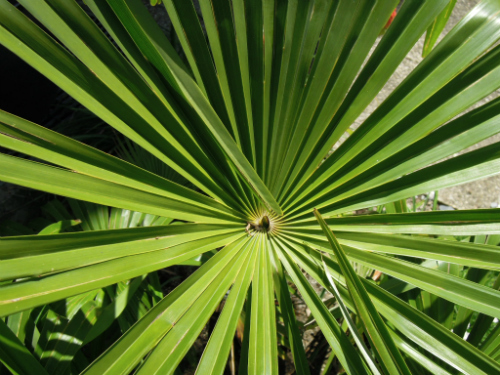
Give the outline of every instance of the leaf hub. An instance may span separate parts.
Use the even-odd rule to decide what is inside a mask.
[[[251,235],[252,235],[258,232],[261,233],[271,233],[275,234],[277,229],[277,221],[274,216],[265,212],[260,215],[247,223],[246,231]]]

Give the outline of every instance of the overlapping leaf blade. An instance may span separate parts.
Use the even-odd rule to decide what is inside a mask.
[[[334,253],[338,263],[346,280],[347,286],[355,306],[358,314],[362,320],[366,329],[367,336],[382,368],[385,373],[394,374],[410,374],[409,370],[401,354],[394,343],[388,329],[375,308],[360,280],[349,261],[341,246],[317,210],[315,215]]]

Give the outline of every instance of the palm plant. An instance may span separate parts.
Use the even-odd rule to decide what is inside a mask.
[[[396,203],[411,196],[483,178],[500,172],[500,153],[497,143],[453,158],[456,153],[500,131],[500,98],[464,114],[459,115],[500,86],[499,0],[484,0],[447,35],[394,91],[330,156],[330,151],[370,103],[421,35],[432,25],[430,34],[441,32],[449,0],[407,0],[371,55],[370,51],[399,1],[395,0],[254,0],[200,0],[203,26],[191,1],[164,0],[186,57],[183,62],[139,0],[85,0],[106,34],[74,0],[18,1],[42,26],[37,25],[6,0],[0,0],[0,43],[27,61],[113,128],[162,161],[192,185],[186,187],[8,113],[0,111],[0,145],[41,161],[0,154],[0,180],[71,198],[178,220],[187,224],[10,237],[0,239],[0,315],[9,319],[0,321],[0,359],[15,374],[45,374],[49,372],[30,350],[25,336],[6,327],[10,321],[21,321],[22,312],[85,295],[85,303],[100,298],[99,290],[183,262],[215,249],[217,253],[145,314],[81,373],[86,374],[172,374],[226,295],[224,307],[198,364],[197,374],[223,374],[241,312],[246,311],[240,362],[241,374],[278,374],[277,331],[287,339],[298,374],[310,373],[289,290],[292,281],[309,308],[338,362],[337,371],[352,374],[409,374],[408,362],[417,362],[430,373],[500,374],[496,353],[499,330],[496,326],[483,346],[464,341],[464,322],[469,322],[473,311],[480,319],[500,316],[500,293],[471,275],[477,270],[499,270],[499,248],[485,243],[452,241],[435,236],[474,236],[500,234],[499,210],[481,210],[351,215],[362,209]],[[459,306],[459,313],[448,313],[446,324],[432,319],[397,293],[414,290]],[[388,284],[374,283],[357,275],[350,261],[391,275]],[[324,303],[304,274],[308,274],[336,297],[336,316]],[[100,311],[89,312],[88,324],[94,324]],[[77,373],[74,365],[57,373]],[[436,260],[447,266],[436,268],[428,265]]]

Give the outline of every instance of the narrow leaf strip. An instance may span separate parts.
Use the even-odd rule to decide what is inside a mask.
[[[397,278],[457,304],[493,317],[500,315],[500,292],[494,289],[461,278],[436,269],[431,269],[406,261],[393,257],[361,250],[348,246],[343,246],[350,259],[372,268],[391,275]],[[333,253],[325,242],[320,246],[310,243],[315,247],[320,247],[321,250]]]
[[[256,269],[252,283],[252,300],[251,312],[248,363],[248,375],[258,375],[263,374],[278,375],[276,322],[275,313],[274,292],[272,275],[268,249],[265,245],[266,235],[259,234],[259,251]]]
[[[166,138],[166,128],[160,124],[154,130],[152,125],[157,123],[156,120],[150,124],[135,111],[126,100],[138,101],[136,97],[131,97],[128,89],[122,91],[129,94],[125,99],[120,96],[123,92],[111,90],[121,87],[123,83],[112,84],[108,86],[93,72],[54,40],[33,22],[5,0],[0,0],[0,42],[46,76],[106,122],[163,161],[201,189],[222,200],[229,198],[214,182],[204,169],[210,166],[210,161],[202,167],[194,165],[192,155],[173,146]],[[42,1],[26,3],[31,7],[46,7]],[[63,27],[62,35],[74,37],[74,33]],[[106,77],[116,82],[116,78],[107,70]],[[129,71],[121,76],[130,79],[133,75]],[[96,59],[92,52],[83,56]],[[40,12],[41,17],[49,16],[48,12]],[[87,50],[88,46],[83,43],[84,47],[79,52]],[[104,69],[110,69],[99,62],[99,66]],[[156,108],[165,107],[159,103]],[[122,66],[114,72],[121,71]],[[190,152],[196,151],[194,146]]]
[[[431,25],[427,31],[424,44],[422,55],[425,58],[430,52],[434,46],[439,36],[444,29],[448,20],[449,19],[454,8],[457,0],[449,0],[448,4],[438,16]]]
[[[50,303],[58,300],[136,277],[163,268],[183,262],[205,252],[227,244],[241,237],[241,235],[230,235],[226,234],[189,242],[164,250],[155,251],[144,254],[130,256],[58,274],[37,279],[29,279],[0,287],[0,316],[5,316],[37,306]]]
[[[390,329],[390,333],[395,343],[401,351],[414,360],[422,366],[429,370],[431,374],[436,375],[451,375],[451,373],[447,371],[440,366],[430,358],[431,356],[423,353],[416,348],[411,344],[404,339],[401,335]],[[434,352],[430,352],[431,354]]]
[[[225,226],[202,224],[185,224],[182,225],[142,227],[106,230],[99,230],[88,232],[80,232],[64,233],[52,235],[35,235],[4,237],[0,238],[0,260],[26,257],[54,253],[56,252],[118,244],[126,244],[127,242],[145,240],[160,239],[164,240],[171,236],[215,230],[216,231],[221,229]]]
[[[227,246],[208,261],[153,308],[104,353],[91,364],[81,375],[104,375],[129,373],[150,350],[155,347],[158,343],[204,292],[215,280],[220,279],[220,275],[228,271],[231,266],[235,266],[235,257],[241,248],[248,240],[241,237],[233,243]]]
[[[253,249],[247,249],[251,254],[248,261],[238,275],[227,299],[224,304],[224,308],[221,314],[206,346],[196,370],[196,374],[222,375],[225,369],[228,355],[234,338],[234,334],[243,308],[248,289],[252,280],[258,257],[260,253],[258,249],[258,242],[253,242]]]
[[[345,321],[346,321],[349,328],[350,332],[353,337],[356,344],[367,364],[374,375],[380,375],[380,371],[378,369],[370,352],[366,346],[360,333],[356,325],[352,319],[350,313],[341,296],[337,288],[336,282],[333,279],[323,259],[323,265],[328,281],[330,282],[332,294],[336,298]]]
[[[0,173],[0,179],[7,182],[71,198],[89,201],[94,203],[127,209],[140,212],[154,214],[160,216],[177,218],[183,220],[202,222],[224,222],[224,215],[216,212],[194,206],[177,200],[138,190],[114,183],[66,170],[3,154],[0,154],[0,162],[2,166]],[[227,217],[228,222],[235,220]],[[22,175],[18,172],[22,170]]]
[[[498,246],[482,244],[437,239],[433,238],[417,237],[351,232],[337,232],[338,239],[341,245],[368,251],[427,259],[440,261],[472,267],[495,270],[500,269],[500,250]],[[312,242],[321,241],[324,243],[321,233],[310,231],[306,234],[300,231],[292,232],[284,232],[282,233],[291,234],[294,238]]]
[[[323,207],[319,206],[325,213],[326,218],[336,214],[362,208],[370,207],[391,202],[427,192],[461,184],[492,176],[500,173],[500,155],[499,144],[496,143],[453,158],[417,171],[394,181],[379,186]],[[301,216],[303,220],[310,215],[306,213]],[[298,216],[293,217],[297,220]]]
[[[446,235],[475,235],[500,234],[500,209],[482,209],[476,210],[438,211],[372,215],[365,215],[347,216],[335,218],[325,219],[325,221],[331,230],[343,232],[388,233],[423,234]],[[315,222],[311,221],[295,224],[291,223],[288,227],[298,231],[308,229],[319,229]]]
[[[496,24],[499,16],[500,6],[496,0],[486,0],[477,5],[445,38],[419,65],[391,95],[370,116],[318,169],[313,175],[307,187],[312,188],[346,164],[353,158],[372,144],[374,139],[387,132],[416,108],[423,103],[464,70],[495,43],[500,36],[500,32]],[[311,162],[307,167],[316,168],[331,146],[346,130],[341,130],[331,142],[326,142],[322,150],[316,150],[316,163]],[[294,188],[299,189],[302,184],[297,184]],[[350,126],[351,121],[345,125]],[[440,99],[448,99],[447,96]]]
[[[239,251],[232,262],[228,264],[225,268],[221,268],[219,274],[200,296],[196,300],[185,314],[178,320],[154,349],[136,373],[138,375],[171,375],[193,344],[228,290],[233,283],[238,274],[244,274],[242,268],[246,266],[253,253],[255,253],[255,239],[250,239]]]
[[[3,260],[0,264],[0,280],[11,280],[26,277],[39,277],[43,275],[66,271],[129,256],[144,254],[149,252],[167,249],[178,245],[212,236],[234,234],[242,229],[219,229],[207,227],[205,231],[197,229],[197,225],[191,226],[192,232],[186,232],[182,226],[170,226],[166,228],[161,236],[153,237],[138,241],[124,242],[102,246],[80,248],[43,254],[26,256]],[[177,234],[175,230],[169,230],[182,228]]]
[[[385,324],[375,308],[367,293],[339,243],[317,210],[314,213],[336,257],[338,263],[346,280],[349,292],[355,305],[357,313],[363,322],[373,349],[384,372],[395,375],[404,374],[411,375],[409,370],[401,354],[394,343]]]
[[[295,367],[297,372],[304,375],[310,375],[310,370],[303,344],[301,331],[299,329],[294,309],[294,306],[290,296],[290,293],[283,267],[278,257],[274,243],[270,242],[268,246],[273,252],[272,260],[274,269],[273,273],[275,289],[280,308],[281,315],[283,319],[287,333],[287,337],[290,345]]]
[[[500,372],[500,364],[444,327],[422,312],[412,307],[387,291],[367,280],[362,280],[364,286],[371,297],[378,311],[399,331],[418,345],[432,353],[445,362],[463,373],[487,375]],[[289,248],[293,260],[325,288],[330,289],[329,283],[324,276],[324,271],[320,264],[321,258],[320,254],[314,251],[308,253],[301,244]],[[338,288],[347,306],[352,310],[354,306],[347,290],[343,285]],[[336,276],[340,271],[338,265],[329,259],[324,259],[330,273]]]
[[[110,4],[133,38],[142,42],[138,45],[146,56],[150,58],[159,71],[163,73],[179,91],[179,92],[199,115],[225,152],[249,184],[263,201],[279,215],[283,214],[280,207],[242,152],[200,89],[195,82],[177,62],[178,57],[172,48],[166,48],[157,42],[157,33],[151,30],[152,25],[148,20],[147,10],[139,3],[129,0],[111,0]]]
[[[101,151],[54,132],[50,130],[8,113],[0,110],[0,145],[8,148],[90,176],[171,198],[195,205],[227,212],[231,210],[212,199],[185,187],[174,183]]]
[[[288,251],[282,250],[282,243],[277,243],[276,249],[280,260],[300,292],[302,297],[307,304],[331,347],[333,351],[348,374],[368,374],[362,363],[356,351],[344,332],[340,328],[339,324],[333,317],[318,296],[297,265],[288,254]]]

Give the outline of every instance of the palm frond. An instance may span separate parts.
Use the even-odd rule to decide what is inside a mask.
[[[324,371],[353,374],[443,373],[492,374],[500,372],[498,343],[500,306],[499,250],[500,217],[498,209],[437,212],[408,212],[406,198],[500,173],[499,143],[456,155],[499,132],[500,98],[471,109],[500,87],[499,0],[484,0],[436,44],[456,1],[445,0],[405,0],[391,23],[398,0],[254,0],[199,1],[164,0],[182,50],[179,54],[139,0],[86,1],[64,0],[18,1],[39,23],[35,23],[7,0],[0,0],[0,43],[24,59],[124,137],[116,157],[0,110],[0,146],[20,154],[0,154],[0,180],[70,198],[71,214],[56,204],[45,208],[57,222],[38,234],[0,238],[0,312],[1,319],[0,361],[14,373],[151,374],[175,373],[216,310],[223,306],[195,372],[222,375],[235,342],[239,343],[241,373],[279,374],[279,360],[289,349],[298,373],[312,373],[301,337],[307,327],[295,311],[290,290],[304,301],[332,350]],[[359,126],[353,126],[426,30],[425,58]],[[168,266],[200,265],[191,276],[164,297],[158,276],[145,276]],[[115,327],[117,333],[93,352],[88,344]],[[21,331],[29,323],[36,340]],[[374,269],[383,277],[368,281]],[[67,331],[70,341],[61,338]]]

